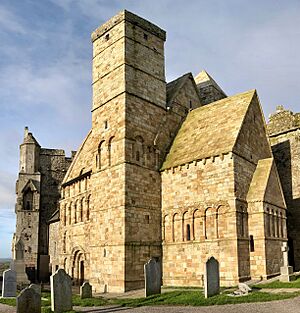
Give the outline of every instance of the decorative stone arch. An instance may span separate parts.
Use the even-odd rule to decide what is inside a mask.
[[[35,185],[31,179],[25,184],[25,185],[22,190],[22,210],[31,211],[37,209],[36,204],[40,203],[39,202],[38,195],[38,191]]]
[[[200,241],[199,240],[203,239],[203,218],[201,212],[202,211],[198,208],[196,209],[194,209],[192,213],[192,239]]]
[[[228,225],[229,227],[228,219],[228,215],[229,207],[225,205],[222,204],[218,206],[216,210],[216,238],[225,238],[228,233]]]
[[[205,209],[204,217],[204,221],[205,225],[204,230],[205,239],[215,239],[217,234],[217,229],[216,231],[217,225],[217,218],[216,209],[210,206]]]
[[[173,242],[180,242],[182,239],[182,229],[181,218],[179,216],[179,212],[178,214],[177,212],[173,214],[172,219],[172,234]]]
[[[91,194],[89,194],[86,199],[86,220],[88,221],[90,220],[90,216],[91,202]]]
[[[101,140],[98,146],[96,158],[96,168],[99,169],[103,168],[104,164],[104,152],[103,154],[104,150],[105,140]]]
[[[72,271],[72,277],[75,285],[82,285],[83,283],[86,279],[86,268],[88,268],[87,263],[88,263],[85,250],[80,246],[77,246],[72,249],[71,257],[72,256],[71,262],[72,268],[71,273]]]
[[[182,241],[190,241],[192,239],[192,235],[191,222],[189,217],[189,213],[188,210],[185,210],[182,215]]]
[[[72,205],[73,205],[71,201],[68,206],[68,224],[71,225],[72,221]]]
[[[115,136],[111,136],[109,140],[108,141],[108,166],[110,166],[114,164],[116,160],[116,156],[115,153],[116,153],[114,138],[115,140]]]

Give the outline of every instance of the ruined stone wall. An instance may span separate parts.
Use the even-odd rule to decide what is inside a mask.
[[[283,106],[278,106],[276,112],[270,118],[268,126],[269,136],[273,153],[280,178],[284,194],[287,207],[287,228],[289,243],[289,263],[293,266],[296,271],[300,270],[300,202],[300,119],[300,114],[292,112],[283,108]]]
[[[41,174],[41,184],[40,205],[39,228],[39,255],[48,255],[48,226],[47,222],[55,211],[59,208],[60,190],[60,185],[72,160],[65,157],[65,153],[64,150],[54,149],[47,149],[43,148],[40,150],[39,161],[39,170]]]
[[[55,272],[59,267],[59,245],[61,241],[59,235],[59,221],[56,222],[49,225],[49,244],[48,249],[50,257],[49,272],[51,274],[55,273]]]
[[[202,280],[205,262],[211,255],[220,261],[220,273],[222,285],[232,285],[237,283],[239,270],[237,244],[237,217],[234,196],[234,182],[233,161],[231,153],[223,156],[213,157],[184,165],[162,172],[162,204],[163,232],[163,285],[173,285],[199,286]],[[228,272],[228,268],[233,269]]]

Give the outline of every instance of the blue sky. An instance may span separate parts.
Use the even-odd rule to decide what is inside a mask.
[[[300,111],[299,87],[300,83],[300,1],[218,0],[203,1],[199,0],[142,0],[121,1],[111,0],[1,0],[0,5],[0,200],[0,257],[9,257],[11,240],[15,225],[14,203],[15,199],[15,182],[18,171],[19,145],[22,140],[24,126],[28,126],[43,147],[66,149],[68,156],[71,150],[76,150],[90,127],[91,89],[91,60],[92,50],[90,35],[92,31],[121,10],[125,8],[153,22],[167,31],[166,54],[166,76],[167,82],[187,72],[191,72],[195,75],[203,69],[207,70],[225,91],[229,95],[255,88],[257,89],[266,117],[275,110],[276,105],[281,104],[294,111]]]

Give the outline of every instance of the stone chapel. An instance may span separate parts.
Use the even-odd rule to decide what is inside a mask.
[[[66,159],[62,150],[59,154],[62,165],[57,167],[56,187],[51,209],[42,203],[41,187],[32,178],[38,170],[22,168],[20,173],[28,178],[23,184],[18,183],[17,222],[14,251],[19,241],[26,248],[24,224],[36,214],[35,231],[35,238],[41,237],[41,247],[47,230],[48,247],[38,253],[39,242],[35,242],[34,258],[49,255],[50,272],[63,267],[77,284],[88,280],[96,292],[121,292],[144,287],[144,264],[152,257],[160,261],[163,275],[162,280],[164,286],[202,286],[205,261],[212,256],[219,261],[221,285],[230,286],[251,279],[265,279],[279,274],[283,262],[281,246],[288,238],[286,223],[288,200],[281,183],[285,183],[277,169],[279,161],[274,159],[265,121],[257,93],[254,89],[229,97],[204,70],[195,77],[188,73],[167,84],[165,80],[164,45],[166,34],[164,30],[125,9],[92,33],[93,52],[92,69],[92,127],[71,161]],[[27,206],[27,189],[33,194],[35,206]],[[39,206],[47,213],[47,223],[40,218],[38,224]]]

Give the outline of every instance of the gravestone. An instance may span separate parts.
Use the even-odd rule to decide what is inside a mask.
[[[279,280],[282,282],[289,282],[296,279],[296,277],[293,273],[293,267],[288,265],[288,250],[289,250],[287,242],[284,242],[282,245],[283,259],[283,265],[284,266],[280,267],[280,271],[281,275],[280,274]]]
[[[205,298],[207,298],[214,295],[219,294],[220,284],[219,263],[214,257],[212,257],[206,262],[205,266],[204,275],[204,284]]]
[[[155,294],[160,294],[161,292],[161,265],[159,261],[157,261],[153,258],[151,258],[145,265],[144,263],[144,268],[145,288],[145,297]]]
[[[90,298],[92,298],[92,287],[88,282],[84,282],[82,286],[80,288],[80,293],[81,299]]]
[[[16,281],[16,272],[10,269],[9,269],[3,272],[2,295],[2,297],[16,297],[17,284]]]
[[[19,295],[16,300],[16,312],[19,313],[41,313],[41,294],[38,293],[33,285],[29,287],[24,288]]]
[[[41,285],[36,284],[32,284],[28,287],[31,288],[36,291],[40,296],[41,294]]]
[[[50,276],[51,294],[51,310],[57,313],[68,311],[72,310],[72,284],[71,277],[62,269],[58,269],[54,274]]]

